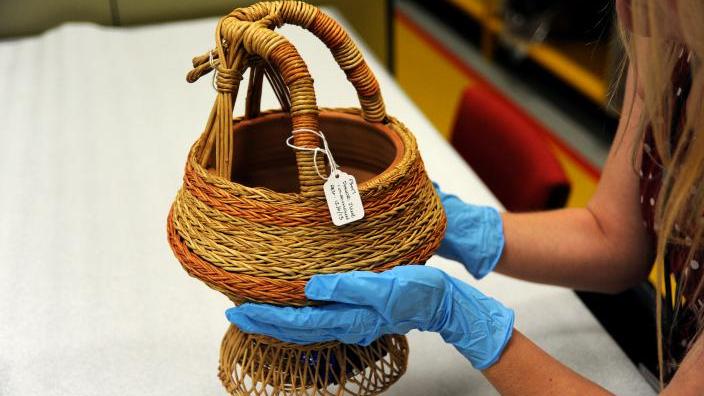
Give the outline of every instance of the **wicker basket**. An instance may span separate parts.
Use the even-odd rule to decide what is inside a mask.
[[[189,151],[183,184],[169,213],[167,229],[169,242],[185,271],[236,302],[250,301],[287,305],[308,305],[303,292],[306,281],[315,274],[361,270],[382,271],[397,265],[425,262],[439,245],[446,224],[443,209],[427,176],[413,136],[400,122],[386,114],[377,82],[352,40],[334,20],[306,2],[262,2],[233,12],[220,20],[216,30],[216,49],[193,59],[194,68],[187,77],[191,82],[214,69],[217,97],[204,131]],[[219,376],[231,394],[376,394],[386,389],[405,372],[408,350],[404,336],[384,336],[368,347],[329,343],[300,346],[257,335],[243,334],[232,325],[223,340]],[[357,92],[362,109],[318,109],[309,70],[294,47],[273,29],[287,22],[306,28],[325,43]],[[356,177],[366,217],[341,227],[333,225],[324,198],[319,170],[326,169],[325,157],[305,151],[295,151],[283,144],[293,131],[322,130],[342,170]],[[270,82],[283,110],[260,112],[260,99],[264,76]],[[245,69],[250,71],[244,117],[232,119],[233,105]],[[313,148],[322,145],[317,134],[302,132],[292,135],[295,146]]]

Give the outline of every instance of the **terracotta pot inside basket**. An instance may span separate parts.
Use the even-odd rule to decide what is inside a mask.
[[[286,140],[291,134],[291,123],[289,114],[281,112],[274,112],[249,120],[236,121],[234,128],[234,136],[233,181],[252,187],[263,187],[279,192],[290,193],[299,191],[298,174],[294,150],[286,145]],[[397,133],[384,124],[365,121],[361,116],[335,111],[323,110],[320,114],[320,128],[327,140],[335,160],[344,172],[354,175],[359,185],[391,169],[404,155],[403,144]],[[320,169],[321,174],[326,174],[326,169]]]

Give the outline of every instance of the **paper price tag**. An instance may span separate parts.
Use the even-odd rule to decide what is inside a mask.
[[[339,170],[335,170],[326,181],[323,186],[326,199],[333,223],[337,226],[341,226],[364,218],[364,208],[358,190],[356,180],[353,176]]]

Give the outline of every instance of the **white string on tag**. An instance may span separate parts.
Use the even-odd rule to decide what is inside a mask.
[[[324,180],[328,180],[329,176],[324,176],[319,170],[317,160],[317,154],[321,153],[327,157],[330,168],[330,175],[334,174],[339,168],[333,157],[332,153],[328,145],[328,143],[322,131],[316,131],[311,129],[301,128],[292,131],[292,135],[286,139],[286,145],[295,150],[311,152],[313,153],[313,159],[315,170],[319,177]],[[291,141],[297,133],[303,133],[305,132],[312,133],[319,137],[323,143],[323,148],[317,147],[310,148],[298,146],[292,143]]]
[[[315,170],[319,177],[324,180],[323,189],[326,200],[333,224],[337,226],[342,226],[364,218],[364,209],[359,192],[355,177],[340,170],[334,159],[326,139],[322,131],[318,131],[303,128],[292,131],[292,135],[286,139],[286,145],[295,150],[305,151],[313,153],[313,157]],[[298,133],[304,132],[312,133],[320,138],[323,144],[323,148],[319,147],[303,147],[293,144],[291,140]],[[318,168],[317,159],[318,153],[321,153],[327,157],[330,168],[330,173],[327,177],[322,174]]]

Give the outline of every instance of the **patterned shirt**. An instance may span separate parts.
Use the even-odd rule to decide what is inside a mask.
[[[690,247],[686,245],[687,241],[691,242],[691,236],[676,223],[673,231],[685,240],[685,245],[677,244],[668,244],[665,259],[665,294],[663,306],[663,337],[665,356],[665,379],[670,380],[697,335],[698,328],[697,313],[704,308],[704,302],[701,298],[693,302],[691,297],[702,276],[703,269],[699,268],[704,264],[702,251],[697,251],[692,259],[686,262]],[[654,221],[654,212],[662,182],[663,170],[660,159],[656,151],[651,128],[647,128],[644,135],[642,147],[642,163],[639,171],[640,181],[640,202],[644,225],[655,241],[658,229]],[[685,107],[691,86],[691,74],[689,66],[692,54],[683,48],[680,53],[678,62],[673,72],[672,87],[674,98],[671,129],[672,142],[670,147],[674,147],[684,126]],[[679,288],[683,290],[683,299],[675,304],[671,303]],[[682,281],[673,286],[670,281],[671,276]]]

